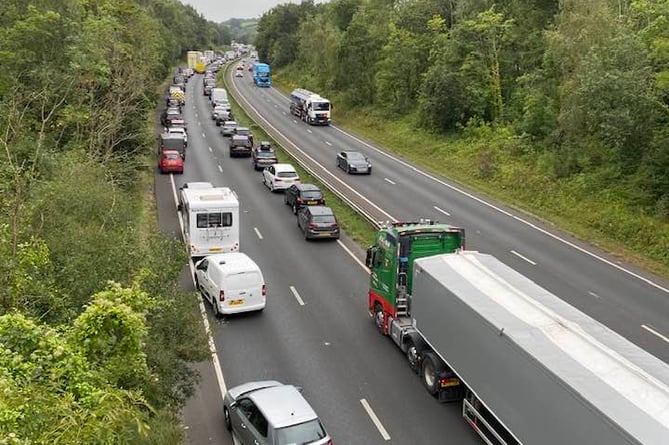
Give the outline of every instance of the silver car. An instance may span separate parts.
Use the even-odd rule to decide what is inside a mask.
[[[224,398],[224,415],[226,428],[235,436],[241,445],[281,445],[298,444],[321,445],[334,445],[315,412],[302,395],[299,388],[291,385],[285,385],[276,381],[259,381],[248,383],[229,389]]]

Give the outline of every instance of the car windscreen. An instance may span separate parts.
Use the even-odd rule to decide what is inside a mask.
[[[276,176],[278,177],[285,178],[293,178],[297,177],[297,174],[294,172],[278,172]]]
[[[318,418],[304,423],[277,429],[277,443],[281,445],[308,444],[326,437],[326,433]]]
[[[361,162],[365,162],[365,158],[362,154],[358,153],[348,153],[347,155],[347,159],[350,161]]]
[[[303,191],[301,194],[304,199],[321,199],[323,194],[319,191],[313,190],[306,190],[308,191]]]
[[[322,224],[335,224],[336,222],[334,216],[330,215],[314,215],[312,218],[312,222]]]

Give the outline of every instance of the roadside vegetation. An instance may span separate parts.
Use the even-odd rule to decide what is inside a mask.
[[[207,358],[206,341],[192,296],[179,291],[177,279],[187,257],[181,241],[161,237],[155,218],[153,191],[155,107],[161,96],[158,87],[187,49],[212,47],[224,43],[215,26],[176,0],[8,1],[0,18],[0,166],[0,393],[0,444],[180,444],[184,435],[177,414],[194,387],[197,377],[187,364]]]
[[[566,1],[454,1],[420,0],[401,2],[366,0],[334,0],[326,4],[280,4],[260,18],[256,43],[260,59],[273,65],[276,85],[288,91],[297,86],[313,90],[334,101],[334,120],[427,169],[477,189],[553,223],[617,255],[669,277],[669,54],[666,50],[668,35],[669,1],[570,0]]]

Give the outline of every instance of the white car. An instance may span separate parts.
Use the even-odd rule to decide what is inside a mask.
[[[263,183],[273,192],[277,190],[284,190],[294,184],[298,184],[301,182],[298,174],[292,165],[277,163],[278,164],[273,164],[267,167],[263,170]]]
[[[166,134],[173,135],[182,136],[184,140],[184,142],[187,146],[187,132],[185,128],[176,126],[177,127],[166,127],[164,133]]]
[[[235,75],[235,77],[243,78],[244,76],[243,70],[236,70]]]
[[[230,111],[228,107],[217,105],[212,111],[211,118],[216,121],[216,125],[220,125],[221,122],[226,120],[228,119],[230,115]]]

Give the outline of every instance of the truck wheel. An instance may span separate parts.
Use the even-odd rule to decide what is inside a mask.
[[[438,391],[438,375],[443,371],[445,371],[445,366],[434,352],[426,352],[423,357],[420,368],[421,381],[426,389],[431,395],[436,396]]]
[[[420,357],[418,349],[415,345],[413,341],[409,340],[407,347],[406,354],[407,360],[411,369],[414,373],[418,373],[420,366]]]
[[[376,303],[374,307],[374,322],[377,329],[381,335],[385,335],[384,324],[384,320],[385,318],[383,309],[381,305],[382,304]]]

